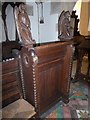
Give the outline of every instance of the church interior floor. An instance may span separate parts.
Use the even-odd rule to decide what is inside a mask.
[[[70,86],[69,101],[69,103],[67,104],[65,104],[62,102],[61,101],[59,102],[45,113],[40,117],[44,119],[50,118],[48,119],[52,118],[55,118],[55,120],[59,118],[63,119],[68,118],[71,120],[74,119],[80,119],[80,120],[85,118],[86,119],[90,118],[90,107],[89,109],[90,103],[90,82],[88,82],[84,80],[80,80],[80,81],[73,83],[71,81]],[[83,73],[86,73],[87,67],[87,61],[86,57],[83,61],[83,65],[82,70]],[[76,62],[78,61],[74,60],[73,62],[72,73],[72,77],[74,77],[76,68]]]

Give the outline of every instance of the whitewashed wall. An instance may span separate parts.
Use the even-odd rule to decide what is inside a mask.
[[[8,32],[8,37],[10,41],[16,40],[15,39],[15,23],[13,14],[13,10],[11,6],[9,5],[8,4],[6,11],[6,17],[7,15],[6,20]],[[1,27],[0,28],[2,32],[0,33],[3,35],[0,35],[1,39],[0,37],[0,43],[2,41],[6,41],[5,33],[4,28],[4,24],[0,15],[0,26],[3,26]],[[1,38],[1,36],[2,36],[2,37]]]
[[[37,12],[37,8],[36,3],[32,2],[29,2],[28,4],[33,6],[33,16],[29,16],[31,24],[31,28],[32,38],[35,39],[36,42],[38,42],[38,23]],[[29,13],[28,12],[28,14],[29,14]]]
[[[45,42],[56,41],[57,40],[58,32],[56,27],[58,20],[58,14],[54,14],[52,15],[50,14],[51,6],[50,2],[46,2],[48,3],[44,3],[44,24],[40,24],[40,42]]]
[[[59,10],[59,6],[58,6],[58,9],[59,11],[57,11],[55,12],[55,8],[54,8],[54,12],[53,11],[51,11],[52,9],[51,9],[51,3],[50,2],[44,2],[43,6],[44,10],[43,13],[44,13],[44,24],[40,24],[40,23],[38,23],[38,12],[37,12],[38,10],[37,10],[37,6],[35,2],[29,2],[29,0],[27,0],[26,2],[29,2],[28,4],[33,6],[33,16],[29,16],[30,17],[30,21],[31,21],[31,32],[32,32],[32,37],[33,37],[33,39],[35,39],[37,43],[40,42],[41,43],[41,42],[50,42],[50,41],[55,41],[58,40],[58,31],[57,30],[58,17],[60,15],[60,10],[62,11],[61,9]],[[13,10],[12,7],[10,7],[10,5],[7,7],[6,14],[8,13],[8,15],[6,21],[7,21],[8,35],[10,40],[15,40],[15,22],[14,22]],[[69,5],[70,6],[70,4],[66,4],[64,3],[64,6],[62,7],[64,9],[64,7],[65,7],[65,10],[67,8],[67,10],[69,10],[69,8],[70,8],[71,11],[71,7],[65,7],[65,5],[68,6]],[[4,41],[5,39],[4,31],[2,35],[2,39]],[[59,3],[59,4],[61,4]],[[72,7],[72,8],[74,8]],[[73,4],[72,4],[73,5]],[[55,7],[55,6],[54,6]],[[56,9],[57,10],[57,9]]]
[[[54,41],[58,40],[58,30],[57,32],[58,28],[57,30],[58,17],[62,11],[63,10],[69,10],[71,12],[73,9],[75,3],[73,2],[65,2],[67,3],[63,2],[51,2],[53,3],[49,2],[44,2],[43,5],[43,10],[44,8],[43,12],[44,16],[43,14],[44,18],[44,24],[42,24],[38,23],[37,5],[34,3],[33,2],[34,8],[34,16],[30,17],[31,23],[31,27],[34,39],[37,41],[35,42],[41,42],[39,43],[43,42],[47,42]],[[30,2],[27,4],[31,4]],[[38,28],[39,26],[39,30]]]
[[[0,44],[1,42],[6,40],[5,34],[3,20],[2,22],[2,17],[0,15]]]
[[[16,40],[15,39],[15,23],[14,18],[13,9],[10,4],[9,6],[8,4],[6,11],[6,16],[7,14],[6,20],[8,32],[8,37],[10,41]]]
[[[31,26],[31,30],[33,38],[34,39],[35,39],[37,43],[40,42],[38,43],[44,42],[48,42],[57,40],[57,37],[56,24],[58,20],[58,14],[51,15],[50,13],[51,7],[51,6],[50,2],[47,2],[43,4],[43,8],[44,8],[43,12],[44,20],[44,24],[40,24],[40,22],[38,22],[38,11],[37,4],[33,2],[33,3],[30,2],[27,4],[32,5],[33,5],[33,9],[34,7],[33,12],[33,16],[30,16]],[[39,10],[39,18],[40,16],[40,8]]]

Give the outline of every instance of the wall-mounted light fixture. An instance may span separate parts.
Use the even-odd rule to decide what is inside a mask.
[[[42,0],[35,0],[35,2],[37,6],[37,13],[38,25],[38,43],[40,43],[40,24],[43,24],[44,22],[43,9],[43,4]]]
[[[43,9],[43,2],[40,0],[36,0],[36,2],[38,10],[36,10],[40,13],[38,13],[39,17],[39,23],[41,24],[45,23],[44,22]]]
[[[44,19],[43,12],[43,2],[40,2],[41,11],[40,22],[42,25],[44,23]]]

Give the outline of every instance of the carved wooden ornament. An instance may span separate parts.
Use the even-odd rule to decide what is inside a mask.
[[[73,38],[73,29],[70,23],[70,12],[68,11],[62,11],[62,13],[61,13],[59,18],[58,21],[58,38],[61,40],[69,40]]]
[[[15,14],[15,18],[16,26],[18,33],[20,41],[23,45],[33,45],[35,42],[32,38],[30,27],[30,21],[28,15],[26,11],[26,8],[25,3],[24,5],[23,3],[18,6],[20,7],[15,7],[15,12],[14,10]]]

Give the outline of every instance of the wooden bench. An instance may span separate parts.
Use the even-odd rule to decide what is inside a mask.
[[[3,62],[2,65],[2,107],[3,105],[2,112],[2,118],[25,118],[27,119],[33,117],[36,113],[34,107],[23,98],[23,92],[21,88],[22,88],[21,81],[20,69],[19,62],[19,58],[11,58],[13,59],[9,59]]]

